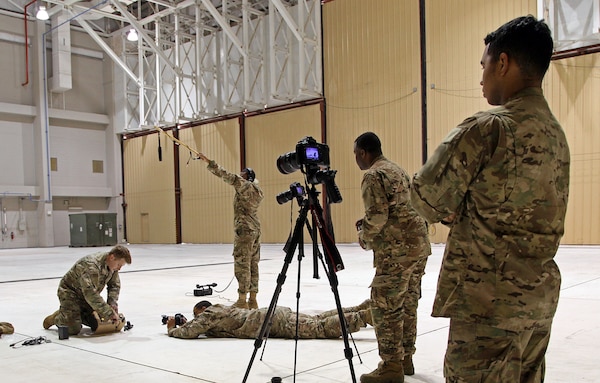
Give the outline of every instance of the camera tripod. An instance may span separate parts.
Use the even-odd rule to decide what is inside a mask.
[[[326,228],[323,218],[323,211],[318,201],[318,193],[312,184],[305,198],[297,197],[298,202],[301,207],[294,229],[284,247],[286,254],[283,267],[277,278],[277,285],[262,325],[254,343],[254,350],[243,379],[243,383],[247,381],[250,370],[259,348],[267,337],[280,293],[286,278],[286,274],[296,249],[299,248],[299,263],[304,254],[303,228],[306,224],[313,241],[313,249],[318,252],[316,234],[311,232],[310,226],[307,221],[308,211],[312,212],[313,228],[318,228],[327,264],[325,271],[334,296],[344,344],[344,354],[348,362],[353,383],[357,383],[352,360],[353,352],[349,343],[346,321],[341,304],[338,291],[338,283],[336,272],[344,268],[341,257],[333,239]],[[296,335],[298,332],[298,310],[296,310]],[[297,296],[299,300],[300,267],[299,266],[298,285],[298,291]],[[294,369],[294,382],[296,371],[296,356],[295,354]],[[297,345],[298,337],[296,336],[295,340]]]

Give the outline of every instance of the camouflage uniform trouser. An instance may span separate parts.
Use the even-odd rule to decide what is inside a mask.
[[[545,354],[550,336],[550,326],[540,329],[515,332],[484,325],[451,320],[448,345],[445,356],[444,367],[444,374],[447,383],[539,383],[543,382],[545,370]]]
[[[58,326],[67,326],[70,335],[76,335],[82,330],[82,323],[94,329],[96,328],[98,324],[93,314],[93,310],[86,301],[78,298],[71,293],[63,290],[58,293],[60,304],[59,314],[55,318],[55,324]]]
[[[233,255],[234,259],[234,274],[238,282],[238,293],[258,292],[259,276],[258,264],[260,259],[260,231],[249,230],[247,227],[236,227],[235,231]]]
[[[397,258],[392,268],[386,268],[389,274],[376,274],[371,285],[371,313],[378,343],[379,355],[383,361],[390,361],[399,362],[403,360],[405,355],[412,355],[415,351],[418,300],[421,295],[421,279],[424,273],[427,257],[418,258],[401,256]]]
[[[330,315],[326,316],[317,315],[313,316],[301,313],[298,316],[298,339],[331,339],[339,338],[342,334],[337,310]],[[294,339],[296,335],[296,313],[287,308],[283,308],[277,307],[273,315],[272,325],[269,332],[269,336],[275,338],[281,338]],[[358,312],[350,312],[344,314],[348,327],[348,333],[355,332],[365,325]]]

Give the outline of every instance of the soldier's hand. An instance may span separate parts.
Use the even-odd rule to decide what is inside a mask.
[[[456,217],[456,213],[454,213],[449,216],[441,220],[441,223],[445,225],[449,225],[453,223],[453,222]]]
[[[167,329],[169,330],[175,327],[176,327],[175,320],[174,316],[169,316],[167,322]]]
[[[210,163],[210,159],[206,157],[203,153],[198,153],[198,158],[208,163],[209,161]]]
[[[367,247],[366,243],[359,237],[358,241],[360,246],[361,246],[362,249],[367,250],[368,250]]]
[[[363,220],[364,219],[360,219],[356,221],[355,226],[357,231],[361,231],[362,230]]]

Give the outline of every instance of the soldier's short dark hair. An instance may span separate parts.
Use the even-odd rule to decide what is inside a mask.
[[[533,76],[540,79],[543,78],[549,66],[553,51],[553,42],[551,32],[547,24],[542,20],[538,20],[531,15],[516,18],[499,27],[496,31],[490,33],[484,38],[485,45],[489,44],[488,53],[494,60],[498,59],[501,53],[506,53],[510,58],[515,60],[525,76]]]
[[[118,245],[114,247],[109,251],[109,254],[111,254],[117,259],[123,259],[125,260],[127,264],[131,264],[132,260],[130,252],[128,248],[122,245]]]
[[[200,310],[204,308],[207,308],[213,305],[208,301],[204,300],[199,302],[194,306],[194,310]]]
[[[371,132],[365,132],[357,137],[355,141],[356,147],[360,149],[364,150],[368,153],[375,155],[379,155],[382,154],[381,145],[381,141],[375,133]]]

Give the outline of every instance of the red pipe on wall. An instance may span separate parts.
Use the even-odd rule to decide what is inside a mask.
[[[28,26],[27,13],[27,7],[36,2],[38,0],[32,0],[24,6],[24,24],[25,52],[25,69],[26,79],[24,83],[22,83],[22,87],[28,84],[29,83],[28,64],[28,31],[27,24]]]

